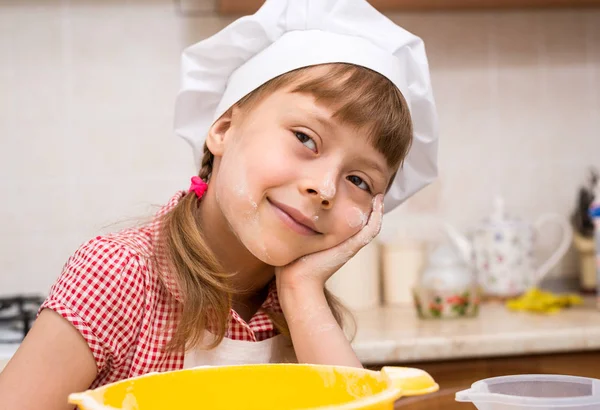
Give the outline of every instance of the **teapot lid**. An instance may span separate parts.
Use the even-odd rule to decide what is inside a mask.
[[[492,211],[488,218],[484,219],[484,225],[498,226],[513,225],[525,225],[523,221],[517,218],[511,218],[507,213],[505,209],[505,201],[500,195],[496,195],[493,200]]]
[[[505,206],[504,199],[500,196],[496,196],[493,201],[492,212],[490,216],[490,223],[497,224],[504,223],[507,219],[505,211]]]
[[[446,243],[437,245],[429,255],[428,260],[430,266],[439,266],[458,265],[462,265],[464,262],[457,250],[456,247],[450,244],[444,244]]]

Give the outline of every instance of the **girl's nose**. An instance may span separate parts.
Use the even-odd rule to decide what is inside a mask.
[[[317,200],[320,200],[320,204],[323,209],[330,209],[333,205],[333,196],[324,195],[323,193],[318,190],[312,188],[308,188],[307,191],[308,194],[313,197]]]

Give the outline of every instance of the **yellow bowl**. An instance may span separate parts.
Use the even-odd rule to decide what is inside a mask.
[[[346,367],[296,364],[263,364],[255,365],[208,367],[160,373],[154,373],[118,382],[85,392],[69,395],[69,402],[84,410],[165,410],[169,409],[184,410],[206,409],[215,410],[289,410],[293,409],[346,410],[354,409],[391,410],[396,400],[402,396],[420,395],[437,391],[438,386],[428,373],[418,369],[398,367],[384,367],[381,372]]]

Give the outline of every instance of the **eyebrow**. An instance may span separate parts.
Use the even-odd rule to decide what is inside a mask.
[[[331,130],[335,127],[332,120],[329,118],[317,112],[313,111],[306,112],[311,116],[326,129]]]
[[[366,165],[367,166],[379,172],[382,176],[386,177],[386,171],[383,169],[378,161],[373,160],[366,158],[360,158],[360,161]]]
[[[325,128],[329,130],[332,130],[336,127],[331,119],[314,110],[311,110],[306,112]],[[387,174],[386,169],[382,168],[379,162],[365,157],[360,157],[359,160],[361,162],[368,167],[369,167],[380,173],[384,178]]]

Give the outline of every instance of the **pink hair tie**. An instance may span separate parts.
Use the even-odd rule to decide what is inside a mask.
[[[194,192],[198,198],[198,199],[202,198],[208,187],[208,184],[199,177],[194,175],[191,179],[191,184],[188,192]]]

